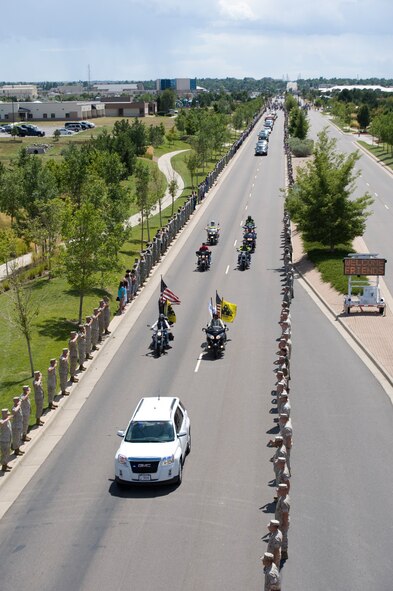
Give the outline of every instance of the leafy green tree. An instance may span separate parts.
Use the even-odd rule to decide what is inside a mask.
[[[298,171],[296,182],[294,186],[289,192],[285,205],[307,241],[317,241],[328,247],[333,251],[338,244],[348,242],[364,233],[368,214],[367,209],[374,201],[368,193],[356,199],[350,199],[352,194],[358,174],[353,173],[354,166],[359,157],[355,152],[348,155],[343,154],[336,151],[336,140],[329,138],[325,129],[318,136],[318,141],[314,147],[314,160]]]
[[[196,187],[197,182],[198,181],[194,182],[197,175],[197,171],[200,165],[200,161],[199,161],[197,153],[193,150],[187,155],[186,154],[185,161],[186,165],[190,173],[191,179],[192,188],[194,191],[195,185]]]
[[[307,120],[307,116],[304,110],[298,107],[291,108],[290,114],[289,129],[290,135],[299,139],[304,140],[307,136],[309,125]]]
[[[166,183],[164,175],[163,175],[156,165],[150,172],[150,192],[152,196],[154,203],[158,203],[159,211],[159,220],[160,228],[162,228],[162,199],[165,194]]]
[[[85,295],[90,289],[99,285],[104,270],[117,268],[118,262],[115,251],[118,247],[118,242],[123,239],[114,232],[109,232],[105,214],[105,202],[99,207],[84,195],[80,205],[76,210],[70,204],[64,217],[63,234],[65,242],[65,247],[62,253],[61,260],[62,265],[61,270],[74,290],[79,294],[79,324],[82,320],[83,314],[83,303]]]
[[[149,218],[153,205],[154,205],[152,197],[150,193],[150,172],[149,168],[145,163],[138,161],[135,170],[136,203],[141,214],[141,251],[144,247],[144,223],[146,219],[147,239],[150,242],[150,235]]]
[[[285,97],[285,99],[284,104],[287,111],[290,112],[291,110],[292,109],[298,106],[298,102],[297,101],[292,94],[288,93],[287,93]]]
[[[170,110],[175,108],[176,98],[176,93],[171,89],[166,89],[159,94],[157,99],[158,107],[158,111],[167,114]]]
[[[369,126],[370,122],[370,112],[369,108],[367,104],[362,104],[359,108],[357,114],[357,120],[361,129],[364,130]]]
[[[24,337],[26,342],[29,357],[31,376],[34,377],[34,365],[32,351],[32,346],[31,342],[36,318],[39,312],[39,305],[34,296],[31,287],[24,285],[16,265],[9,276],[11,299],[11,304],[9,316],[9,321],[12,327]]]
[[[171,214],[173,217],[174,211],[174,205],[176,194],[178,187],[178,183],[174,175],[173,175],[171,179],[168,184],[168,191],[171,196],[172,201],[172,205]]]
[[[14,223],[14,221],[17,216],[20,209],[25,203],[25,196],[24,177],[22,172],[18,167],[13,167],[6,170],[2,176],[2,181],[0,184],[0,210],[11,218],[11,227]]]
[[[66,209],[64,201],[59,198],[56,198],[49,201],[38,202],[37,207],[38,211],[36,217],[30,220],[26,233],[30,240],[40,245],[43,257],[46,261],[48,269],[48,282],[52,277],[52,263],[61,238],[63,222]]]
[[[0,228],[0,263],[6,265],[6,271],[7,277],[9,274],[9,261],[16,257],[17,245],[17,236],[15,232],[10,228]]]

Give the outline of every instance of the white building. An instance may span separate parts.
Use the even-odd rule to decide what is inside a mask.
[[[105,96],[119,96],[123,94],[132,95],[136,93],[144,91],[144,87],[142,83],[132,83],[128,84],[114,83],[99,83],[92,86],[93,91],[100,95]]]
[[[69,120],[73,121],[90,119],[105,116],[105,104],[98,102],[87,102],[72,101],[58,102],[54,101],[38,102],[26,102],[0,103],[0,120],[5,121],[33,121],[56,120],[62,121]]]
[[[4,85],[0,87],[0,97],[14,97],[18,100],[33,100],[37,99],[38,94],[36,85],[14,84],[16,85]]]

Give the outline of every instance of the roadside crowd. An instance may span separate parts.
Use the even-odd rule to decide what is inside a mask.
[[[71,392],[66,388],[79,381],[77,374],[86,370],[85,362],[93,358],[93,353],[99,349],[99,345],[109,333],[110,315],[109,297],[105,296],[94,309],[91,315],[87,316],[85,323],[79,325],[78,330],[71,331],[68,346],[63,349],[59,359],[52,358],[47,369],[47,411],[56,410],[55,398],[59,395],[68,396]],[[22,393],[13,397],[13,404],[11,410],[5,408],[1,410],[0,429],[0,462],[2,472],[7,472],[11,470],[10,461],[24,454],[20,447],[30,440],[29,433],[31,414],[31,389],[28,384],[22,387]],[[42,372],[38,370],[34,372],[33,385],[35,408],[35,426],[38,428],[44,424],[42,419],[45,405],[45,396]]]
[[[270,460],[273,465],[275,490],[277,494],[274,498],[275,508],[275,517],[268,523],[267,545],[266,551],[261,558],[264,568],[265,582],[264,591],[278,591],[282,590],[280,570],[288,557],[288,532],[290,524],[290,500],[289,496],[291,473],[291,464],[290,460],[293,441],[292,432],[290,393],[290,360],[292,351],[290,306],[294,295],[293,279],[291,231],[290,218],[288,213],[284,211],[282,239],[281,245],[283,250],[282,285],[282,302],[279,322],[281,333],[278,339],[278,350],[276,354],[277,358],[274,363],[276,378],[275,388],[272,392],[273,397],[271,413],[277,415],[273,422],[278,423],[278,434],[268,442],[268,446],[276,449]]]

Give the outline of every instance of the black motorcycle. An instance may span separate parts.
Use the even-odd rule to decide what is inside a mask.
[[[244,234],[243,239],[243,243],[245,244],[249,247],[250,251],[250,252],[254,252],[256,247],[256,233],[253,233],[249,232]]]
[[[161,355],[165,353],[166,339],[165,331],[161,329],[158,329],[154,331],[152,338],[152,348],[156,356],[156,357],[160,357]]]
[[[238,255],[238,268],[243,271],[249,268],[251,260],[251,257],[249,253],[245,251],[240,251]]]
[[[226,343],[226,332],[228,329],[227,327],[223,328],[219,326],[209,326],[201,330],[206,332],[206,345],[207,351],[212,351],[215,358],[216,358],[224,352]]]
[[[197,264],[198,270],[203,272],[204,271],[208,270],[210,266],[210,254],[205,251],[198,251],[196,252],[197,258]]]

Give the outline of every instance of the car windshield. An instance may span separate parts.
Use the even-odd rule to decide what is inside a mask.
[[[130,443],[163,442],[174,441],[174,430],[171,422],[167,421],[135,421],[130,424],[125,437],[125,441]]]

